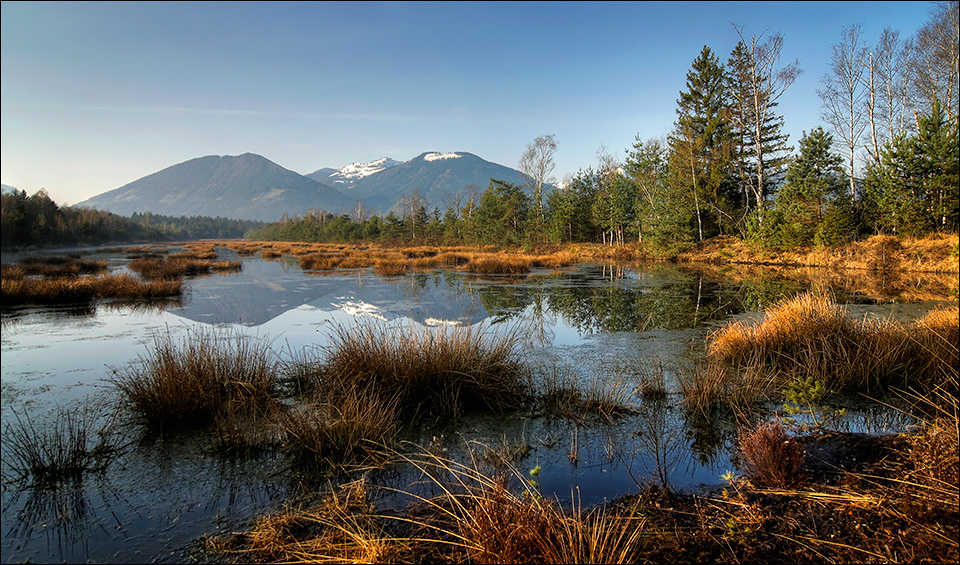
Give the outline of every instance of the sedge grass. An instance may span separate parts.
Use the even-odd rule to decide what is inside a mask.
[[[503,410],[520,406],[528,399],[530,375],[520,354],[521,336],[516,329],[495,332],[483,327],[424,328],[410,327],[391,327],[384,323],[368,323],[352,327],[338,326],[332,330],[322,371],[322,389],[331,390],[368,389],[386,399],[397,399],[399,413],[415,420],[422,417],[451,418],[468,411],[487,410]]]
[[[127,274],[113,274],[107,275],[42,279],[22,277],[4,277],[0,283],[0,299],[5,306],[31,303],[38,304],[57,304],[83,302],[98,299],[122,299],[127,300],[164,298],[182,295],[183,289],[183,282],[178,280],[165,280],[145,281]]]
[[[336,401],[318,399],[289,408],[281,412],[278,418],[283,439],[282,449],[299,469],[310,471],[334,470],[372,464],[379,465],[384,461],[382,446],[393,444],[400,427],[396,412],[396,401],[386,399],[367,390],[355,388],[336,395]]]
[[[799,377],[811,377],[826,386],[830,392],[856,392],[917,386],[931,390],[946,376],[957,374],[958,325],[960,317],[956,306],[933,310],[922,318],[908,324],[881,318],[852,319],[846,310],[824,295],[808,293],[777,303],[757,325],[739,321],[726,325],[708,336],[706,368],[686,384],[689,394],[705,394],[706,400],[697,400],[694,395],[687,401],[696,406],[709,405],[715,397],[730,393],[739,398],[758,398],[784,388],[787,383]]]
[[[41,486],[52,486],[66,480],[80,478],[85,472],[105,469],[119,448],[116,411],[112,411],[103,403],[91,404],[87,403],[77,409],[56,408],[53,417],[42,422],[35,421],[28,413],[21,414],[16,410],[11,410],[14,419],[4,425],[4,445],[10,456],[12,468],[19,478],[32,477],[34,484]]]
[[[149,428],[160,430],[181,428],[203,422],[210,422],[231,403],[237,406],[265,409],[273,402],[273,393],[277,385],[277,367],[268,343],[239,334],[231,335],[217,330],[194,330],[178,342],[169,334],[155,336],[153,350],[126,369],[114,371],[110,381],[135,412],[141,416]]]

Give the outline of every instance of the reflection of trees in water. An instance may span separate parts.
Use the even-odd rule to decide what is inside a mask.
[[[680,330],[700,327],[748,311],[763,311],[779,300],[790,297],[805,290],[805,285],[791,280],[753,280],[728,283],[701,275],[676,271],[661,277],[660,283],[624,284],[623,270],[598,269],[604,283],[580,273],[565,273],[549,277],[539,277],[512,284],[508,281],[461,288],[478,295],[483,306],[497,322],[524,315],[527,321],[545,337],[558,315],[582,334],[613,332],[641,332],[655,330]]]

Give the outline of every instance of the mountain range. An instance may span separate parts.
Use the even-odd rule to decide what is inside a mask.
[[[125,185],[80,202],[76,206],[100,209],[127,216],[137,212],[149,212],[171,216],[207,216],[274,222],[286,216],[295,217],[315,208],[338,214],[351,212],[360,202],[366,209],[385,214],[404,198],[417,194],[423,199],[428,210],[446,207],[467,197],[470,191],[482,192],[494,178],[520,185],[524,184],[524,176],[518,171],[465,152],[426,152],[406,162],[400,162],[386,157],[369,163],[353,163],[338,169],[323,168],[307,175],[288,170],[262,156],[248,153],[237,156],[205,156],[174,165]]]

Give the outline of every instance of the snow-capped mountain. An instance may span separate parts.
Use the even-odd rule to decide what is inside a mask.
[[[341,190],[349,187],[358,180],[402,163],[388,157],[384,157],[368,163],[356,162],[337,169],[324,168],[305,176],[323,184],[334,187]]]

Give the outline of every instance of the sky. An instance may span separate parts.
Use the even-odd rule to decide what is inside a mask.
[[[725,63],[739,37],[783,35],[781,66],[797,61],[803,72],[781,99],[778,107],[794,147],[803,133],[821,125],[820,79],[829,72],[832,46],[840,42],[843,28],[862,23],[863,38],[872,44],[888,26],[908,38],[929,19],[933,2],[384,2],[118,2],[16,2],[3,0],[0,39],[0,181],[32,194],[43,188],[58,205],[72,205],[168,167],[202,156],[255,153],[300,174],[388,157],[404,162],[428,151],[462,151],[516,169],[522,153],[539,135],[554,135],[558,144],[553,175],[559,180],[598,163],[598,150],[623,158],[637,139],[667,136],[676,118],[676,103],[694,59],[706,45]]]

